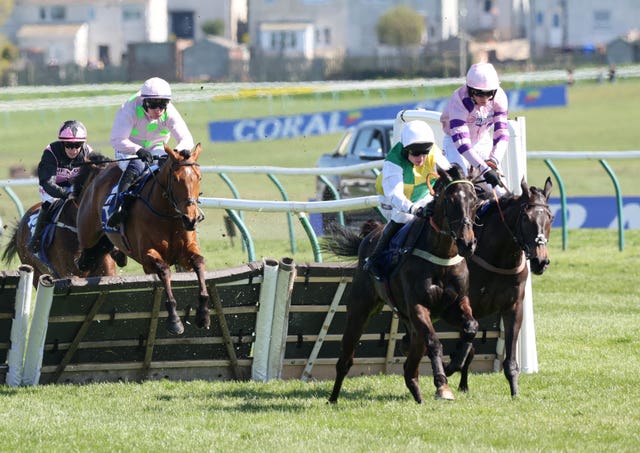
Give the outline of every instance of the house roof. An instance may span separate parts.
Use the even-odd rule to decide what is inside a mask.
[[[18,30],[17,37],[20,38],[37,38],[60,37],[74,37],[84,24],[30,24],[28,25],[24,25]]]

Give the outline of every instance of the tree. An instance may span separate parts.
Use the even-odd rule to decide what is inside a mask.
[[[223,36],[225,27],[224,21],[219,19],[215,19],[217,20],[212,20],[206,21],[202,24],[201,28],[203,32],[207,35],[219,36]]]
[[[420,44],[425,30],[424,18],[416,11],[406,5],[401,5],[391,9],[386,13],[380,17],[376,26],[378,41],[382,44],[401,47]]]

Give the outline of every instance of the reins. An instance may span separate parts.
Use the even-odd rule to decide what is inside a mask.
[[[163,197],[166,198],[176,213],[175,215],[161,213],[152,206],[147,198],[139,197],[140,199],[149,210],[157,216],[164,218],[180,219],[184,214],[178,207],[179,202],[174,198],[171,182],[172,184],[172,178],[168,176],[168,183],[166,188],[162,183],[155,172],[151,172],[151,176],[154,185],[156,184],[161,188]],[[199,168],[200,164],[196,162],[181,162],[170,162],[171,167],[167,170],[169,174],[175,171],[172,165],[177,165],[178,167],[189,166],[195,166]],[[188,204],[198,204],[198,198],[188,197],[184,200]],[[197,218],[196,222],[201,222],[205,217],[203,211],[198,207],[199,214]],[[149,193],[153,192],[153,186],[150,186]],[[166,166],[169,163],[165,163]]]

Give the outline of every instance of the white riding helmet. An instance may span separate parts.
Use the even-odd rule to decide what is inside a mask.
[[[415,144],[431,144],[435,143],[435,137],[432,128],[424,121],[418,120],[414,120],[406,123],[402,129],[401,134],[401,142],[405,148],[406,147]]]
[[[484,91],[488,91],[497,90],[500,85],[498,75],[493,65],[489,63],[478,63],[473,65],[472,65],[468,71],[466,78],[466,85],[471,88]]]
[[[142,98],[150,98],[171,99],[172,95],[171,90],[169,83],[162,79],[157,77],[153,77],[145,81],[142,86],[140,92]]]

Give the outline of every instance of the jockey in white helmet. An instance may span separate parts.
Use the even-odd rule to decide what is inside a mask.
[[[115,159],[131,159],[117,162],[123,172],[118,185],[118,194],[127,191],[135,180],[153,160],[154,156],[159,157],[166,155],[164,145],[173,137],[177,143],[175,148],[179,150],[192,150],[195,145],[191,132],[180,114],[173,104],[171,88],[168,82],[158,77],[154,77],[145,81],[139,91],[123,104],[116,114],[112,129],[110,141],[115,151]],[[115,227],[121,222],[130,199],[126,199],[121,203],[121,196],[117,196],[116,209],[108,222],[109,226]]]

